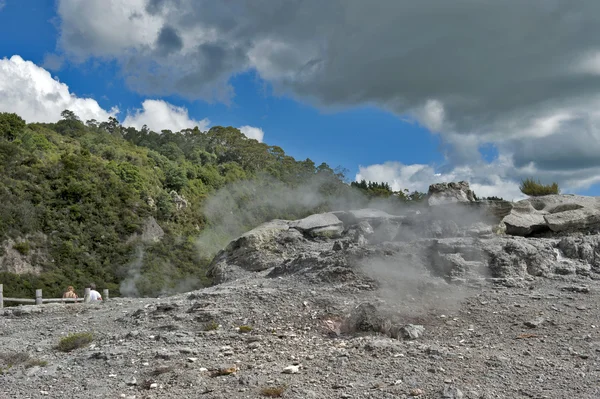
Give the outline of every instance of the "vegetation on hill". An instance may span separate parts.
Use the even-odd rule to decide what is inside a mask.
[[[424,200],[428,194],[416,191],[411,192],[407,189],[396,191],[392,190],[389,184],[385,182],[382,183],[363,180],[359,182],[352,182],[350,186],[357,189],[365,194],[369,198],[384,198],[388,199],[392,202],[401,203],[417,203]]]
[[[11,273],[0,264],[0,279],[7,297],[33,297],[35,288],[43,288],[45,297],[59,297],[67,285],[74,285],[81,295],[85,286],[93,280],[99,288],[110,288],[112,297],[122,294],[152,295],[199,287],[209,283],[205,277],[206,267],[214,253],[235,235],[273,218],[297,218],[336,207],[365,205],[372,197],[389,197],[395,200],[408,201],[422,199],[422,193],[393,192],[386,184],[348,185],[343,171],[335,170],[324,163],[317,165],[309,159],[298,161],[276,146],[271,146],[246,137],[237,128],[216,126],[203,133],[197,128],[173,132],[165,130],[159,133],[147,129],[124,128],[114,117],[104,122],[89,120],[84,123],[71,111],[65,109],[58,123],[27,123],[16,114],[0,113],[0,258],[11,250],[34,268],[28,272]],[[164,236],[142,240],[145,226],[152,223],[152,217],[164,231]]]
[[[555,194],[560,194],[560,190],[558,184],[555,182],[551,184],[547,185],[542,184],[538,179],[538,181],[528,178],[529,179],[522,180],[519,188],[522,193],[529,196],[541,196]]]

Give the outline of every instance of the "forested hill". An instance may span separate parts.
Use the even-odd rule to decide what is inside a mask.
[[[346,184],[344,174],[335,171],[326,164],[316,165],[309,159],[297,162],[280,148],[249,139],[233,127],[214,127],[205,133],[197,129],[155,132],[122,127],[114,117],[102,123],[94,120],[83,122],[71,111],[64,111],[62,120],[53,124],[27,123],[16,114],[0,113],[0,282],[4,284],[5,296],[32,296],[35,288],[43,288],[46,296],[59,296],[67,285],[74,285],[80,292],[90,280],[116,294],[154,295],[184,289],[193,289],[209,283],[204,277],[205,268],[213,253],[208,241],[214,246],[222,245],[236,231],[231,225],[243,230],[275,217],[296,218],[332,207],[331,199],[348,198],[349,191],[360,192],[361,188]],[[273,198],[281,192],[294,197],[278,197],[281,206],[274,205]],[[307,198],[306,189],[315,190]],[[394,195],[390,190],[382,196]]]

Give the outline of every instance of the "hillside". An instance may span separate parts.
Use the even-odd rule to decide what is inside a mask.
[[[71,111],[64,111],[62,120],[54,124],[27,123],[15,114],[0,113],[0,282],[4,283],[5,296],[32,296],[34,288],[43,288],[48,296],[58,296],[68,284],[80,290],[91,280],[119,295],[122,288],[128,294],[153,295],[182,288],[192,289],[205,285],[204,268],[212,254],[210,249],[199,246],[197,238],[210,223],[202,209],[209,195],[235,181],[251,181],[253,186],[277,185],[289,188],[298,187],[318,176],[319,188],[331,193],[348,187],[342,182],[343,175],[335,172],[326,164],[317,166],[309,159],[298,161],[287,155],[281,148],[267,145],[245,137],[239,130],[229,127],[214,127],[207,132],[191,129],[176,133],[165,131],[159,133],[122,127],[116,119],[100,123],[94,120],[83,123]],[[285,211],[288,215],[279,215],[280,210],[267,207],[252,210],[253,219],[240,221],[249,225],[238,228],[248,228],[267,219],[280,216],[300,216],[325,204],[321,202]],[[210,238],[214,247],[231,238],[225,233],[216,231]],[[251,190],[231,200],[247,202],[257,193]]]

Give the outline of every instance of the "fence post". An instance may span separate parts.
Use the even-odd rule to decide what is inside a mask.
[[[0,309],[3,308],[3,284],[0,284]]]
[[[85,288],[84,301],[85,303],[89,303],[90,301],[90,293],[91,289],[88,287],[89,288]]]
[[[42,289],[36,289],[35,294],[35,303],[36,305],[40,305],[43,303],[42,294]]]
[[[109,291],[108,289],[104,289],[103,292],[103,300],[105,300],[105,301],[109,299]]]

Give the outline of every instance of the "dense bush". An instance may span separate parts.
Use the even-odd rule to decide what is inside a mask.
[[[88,332],[84,332],[80,333],[72,333],[67,336],[62,338],[59,342],[57,346],[57,350],[64,352],[69,352],[81,348],[88,346],[93,340],[93,334]]]
[[[538,181],[529,178],[522,181],[519,188],[522,193],[526,195],[533,196],[541,196],[555,194],[559,194],[560,190],[558,184],[555,182],[549,185],[545,185]]]

